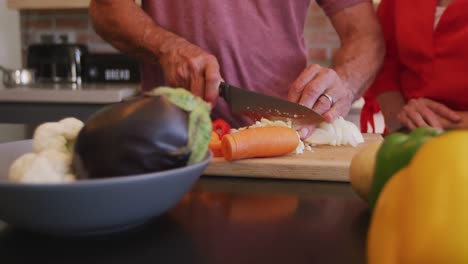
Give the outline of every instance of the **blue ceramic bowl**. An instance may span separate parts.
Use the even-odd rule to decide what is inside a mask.
[[[16,158],[25,153],[32,152],[32,140],[25,140],[0,144],[0,220],[18,228],[49,234],[78,236],[82,236],[111,233],[126,230],[140,225],[162,214],[175,205],[190,189],[200,176],[212,158],[211,153],[200,163],[176,169],[152,173],[110,178],[83,180],[79,180],[73,183],[57,184],[25,184],[9,182],[7,178],[9,167]]]

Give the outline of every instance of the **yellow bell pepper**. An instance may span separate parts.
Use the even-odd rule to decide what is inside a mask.
[[[420,148],[411,161],[409,165],[395,174],[385,186],[377,202],[372,218],[368,236],[367,247],[368,264],[377,264],[396,263],[401,264],[412,263],[448,263],[452,264],[461,263],[468,263],[468,130],[449,132],[430,140]]]

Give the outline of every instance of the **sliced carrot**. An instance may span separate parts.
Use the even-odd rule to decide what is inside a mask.
[[[295,130],[291,128],[276,126],[269,127],[261,127],[245,129],[235,133],[225,135],[222,139],[221,147],[224,158],[229,161],[247,158],[280,156],[291,152],[295,150],[299,143],[299,139]]]
[[[213,142],[218,141],[220,140],[220,136],[215,131],[211,131],[211,139],[210,143]]]
[[[221,141],[220,141],[210,150],[213,152],[213,156],[216,157],[223,157],[221,146]]]
[[[212,154],[216,157],[222,157],[221,145],[221,141],[218,134],[216,132],[212,131],[211,136],[211,140],[209,143],[209,149],[214,153]]]

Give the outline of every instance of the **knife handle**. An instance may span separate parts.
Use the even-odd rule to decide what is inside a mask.
[[[226,97],[228,94],[227,90],[229,89],[229,85],[223,82],[220,82],[219,89],[219,96],[220,96],[226,99]]]

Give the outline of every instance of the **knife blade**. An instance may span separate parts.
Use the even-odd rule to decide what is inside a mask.
[[[295,124],[308,125],[320,123],[325,121],[324,117],[318,113],[302,105],[275,97],[254,92],[221,82],[219,89],[219,95],[225,99],[232,113],[247,115],[256,119],[263,117],[274,120],[281,119],[283,120],[288,118],[292,120]]]

